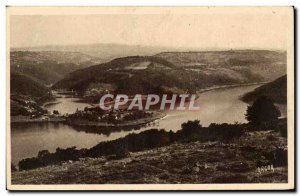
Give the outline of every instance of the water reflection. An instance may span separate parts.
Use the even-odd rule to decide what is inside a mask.
[[[143,125],[135,126],[117,127],[106,127],[88,126],[72,126],[74,125],[70,126],[75,130],[77,131],[89,133],[102,134],[108,137],[113,133],[117,133],[121,131],[127,132],[132,131],[139,130],[143,128],[147,128],[151,126]]]
[[[57,110],[60,114],[70,114],[76,112],[77,108],[78,110],[82,110],[86,107],[90,107],[92,105],[90,104],[79,102],[82,100],[78,98],[69,97],[65,96],[66,97],[61,97],[57,98],[55,103],[49,104],[44,107],[48,110],[48,111],[53,112],[53,110]]]

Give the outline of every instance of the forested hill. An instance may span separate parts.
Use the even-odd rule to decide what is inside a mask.
[[[130,57],[119,58],[109,62],[93,66],[75,71],[69,74],[63,79],[53,85],[53,89],[64,89],[73,90],[84,93],[99,90],[107,90],[122,93],[134,94],[141,93],[139,94],[159,93],[157,94],[172,92],[180,93],[189,92],[195,92],[200,89],[222,85],[243,84],[253,82],[258,82],[263,80],[263,78],[254,74],[248,73],[245,74],[240,78],[233,77],[229,74],[216,74],[212,75],[198,70],[188,69],[184,67],[176,65],[162,58],[154,56],[132,56]]]
[[[11,72],[10,85],[11,94],[16,94],[29,95],[35,97],[40,97],[47,96],[48,92],[49,94],[50,89],[44,86],[44,85],[37,81],[35,79],[20,73],[14,72],[12,74]]]
[[[10,54],[10,61],[11,71],[21,73],[34,79],[44,85],[49,85],[63,78],[66,74],[76,70],[96,64],[99,64],[103,60],[88,55],[77,52],[50,51],[49,51],[12,51]]]
[[[164,59],[174,64],[175,65],[185,67],[186,69],[190,69],[197,70],[207,75],[214,76],[234,78],[238,80],[252,80],[253,83],[259,78],[265,81],[269,81],[274,80],[282,75],[286,74],[286,52],[282,51],[258,50],[230,50],[226,51],[207,51],[185,52],[165,52],[157,54],[156,56]]]
[[[281,77],[272,82],[266,84],[262,86],[257,88],[253,91],[246,94],[242,97],[242,100],[246,102],[251,102],[253,101],[260,96],[266,96],[270,98],[275,102],[277,103],[281,103],[286,104],[287,102],[287,75],[285,75]]]
[[[119,58],[106,63],[105,63],[75,71],[69,74],[62,80],[54,84],[53,89],[72,89],[78,91],[83,91],[96,86],[109,86],[118,92],[131,93],[144,93],[146,92],[151,93],[163,91],[163,88],[176,87],[182,90],[192,90],[191,85],[193,82],[187,73],[187,71],[182,68],[178,67],[167,61],[161,58],[149,56],[133,56],[129,57]]]
[[[67,89],[81,92],[85,92],[93,90],[105,90],[129,93],[158,93],[167,91],[186,92],[194,92],[200,89],[223,85],[244,84],[269,81],[286,73],[286,52],[255,50],[241,50],[231,51],[186,52],[168,52],[160,53],[154,56],[132,56],[115,59],[111,61],[75,71],[69,74],[63,79],[54,84],[53,89]]]

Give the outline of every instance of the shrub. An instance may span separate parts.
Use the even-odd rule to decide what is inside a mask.
[[[249,122],[250,126],[254,128],[258,128],[263,130],[272,129],[276,128],[278,123],[278,117],[281,115],[279,110],[270,99],[264,96],[260,96],[262,97],[257,98],[251,106],[248,106],[246,114],[246,118]]]
[[[287,119],[283,119],[279,122],[277,130],[279,131],[281,136],[286,138],[288,133],[288,131],[287,127],[288,129],[287,124]]]
[[[276,148],[275,150],[265,153],[265,155],[266,159],[270,161],[270,162],[274,164],[274,167],[287,166],[288,162],[287,150],[285,149],[280,148]]]

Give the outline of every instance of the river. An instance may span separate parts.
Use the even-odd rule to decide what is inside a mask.
[[[250,86],[245,86],[228,88],[224,88],[212,90],[201,93],[196,101],[196,105],[200,107],[200,111],[168,111],[167,116],[162,119],[158,120],[143,127],[139,127],[123,129],[111,129],[109,130],[101,128],[96,129],[94,128],[82,128],[74,127],[60,123],[40,123],[18,124],[13,124],[11,129],[12,161],[15,165],[21,160],[25,158],[37,156],[37,153],[41,150],[48,150],[53,153],[57,147],[64,148],[74,146],[78,148],[89,148],[100,142],[119,138],[133,132],[138,133],[150,128],[162,128],[175,131],[180,129],[182,123],[191,120],[200,120],[200,122],[203,126],[207,126],[211,123],[223,123],[246,122],[244,116],[247,108],[247,104],[239,100],[240,96],[257,88],[260,85],[252,85]],[[45,106],[49,111],[57,110],[61,113],[71,113],[90,105],[83,103],[79,103],[77,98],[60,97],[57,104]],[[282,111],[286,113],[286,108],[281,106]]]

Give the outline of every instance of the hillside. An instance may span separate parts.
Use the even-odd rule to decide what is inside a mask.
[[[253,91],[246,94],[242,97],[242,100],[246,102],[251,102],[260,96],[266,96],[272,99],[274,102],[279,103],[286,104],[287,102],[287,75],[285,75],[281,77],[272,82],[266,84],[262,86],[257,88]]]
[[[217,51],[183,52],[166,52],[160,53],[155,56],[162,58],[178,66],[184,67],[187,69],[201,72],[206,75],[215,76],[226,77],[234,79],[241,81],[246,80],[250,81],[255,82],[259,79],[264,81],[268,81],[273,80],[285,74],[286,72],[286,52],[273,51],[263,50],[231,50],[227,51]]]
[[[214,85],[235,84],[245,82],[243,81],[239,81],[234,78],[226,77],[217,77],[206,75],[201,72],[196,72],[192,70],[188,70],[182,67],[177,66],[170,62],[158,57],[148,56],[133,56],[131,57],[119,58],[103,64],[98,65],[75,71],[69,74],[62,80],[54,84],[53,89],[72,89],[81,92],[100,91],[111,91],[121,93],[134,94],[139,93],[143,94],[152,93],[178,92],[194,92],[198,89],[209,87]]]
[[[39,51],[35,52],[29,51],[14,51],[10,53],[10,57],[11,71],[21,73],[30,77],[45,85],[51,84],[63,78],[65,74],[66,74],[78,69],[102,62],[102,60],[88,55],[82,54],[78,52],[72,52],[50,51]]]
[[[150,93],[181,92],[195,92],[200,89],[208,88],[222,85],[245,84],[269,81],[286,73],[286,53],[284,52],[257,50],[238,50],[234,51],[229,51],[188,52],[168,52],[160,53],[154,56],[132,56],[115,59],[111,61],[75,71],[69,74],[63,79],[54,84],[53,89],[67,89],[77,91],[87,96],[91,96],[98,95],[105,92],[115,92],[133,94],[139,93],[143,94]]]
[[[12,72],[10,80],[10,101],[11,116],[16,116],[21,115],[25,116],[34,115],[41,115],[46,112],[39,106],[44,102],[53,99],[53,98],[50,92],[50,89],[46,87],[42,84],[29,76],[24,75],[20,73]]]
[[[154,57],[131,56],[133,57],[118,58],[107,63],[101,64],[72,72],[62,80],[54,84],[53,88],[73,89],[79,91],[84,91],[93,86],[106,87],[112,90],[116,90],[119,92],[127,92],[127,93],[140,91],[155,90],[154,88],[158,88],[162,85],[170,85],[173,83],[180,83],[179,85],[183,86],[186,85],[180,81],[183,76],[180,72],[181,69],[162,59]],[[178,74],[178,79],[171,74]]]
[[[29,95],[35,97],[41,97],[47,95],[50,90],[48,88],[41,84],[33,78],[30,77],[22,74],[20,73],[12,72],[11,75],[10,82],[10,86],[11,94],[16,94]]]

